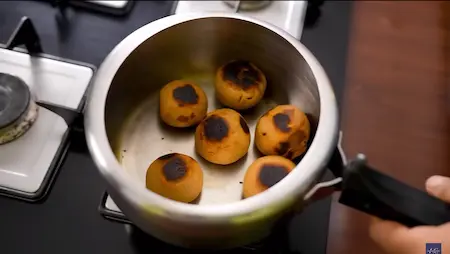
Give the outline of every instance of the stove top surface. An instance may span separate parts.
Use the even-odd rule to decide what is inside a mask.
[[[83,133],[74,131],[67,153],[48,197],[37,205],[1,197],[0,206],[6,208],[0,210],[0,222],[3,226],[0,235],[2,239],[2,252],[7,253],[146,253],[156,248],[178,253],[193,253],[160,242],[135,229],[103,219],[97,211],[106,189],[103,180],[99,175],[87,150]],[[43,49],[45,53],[60,57],[89,63],[98,66],[115,45],[130,33],[145,24],[169,14],[173,7],[173,3],[168,1],[159,2],[151,1],[136,2],[134,7],[127,17],[113,17],[83,10],[68,9],[64,17],[47,3],[41,2],[31,2],[11,1],[0,3],[0,15],[3,21],[0,25],[0,43],[5,43],[22,16],[26,15],[31,18],[41,39]],[[303,30],[302,41],[319,59],[328,73],[335,87],[338,99],[342,91],[350,9],[350,3],[328,2],[323,7],[323,15],[317,27]],[[288,253],[317,254],[326,252],[326,241],[328,233],[328,220],[330,209],[330,199],[326,199],[309,206],[303,213],[292,218],[279,237],[285,240],[282,246],[269,248],[263,244],[273,245],[273,241],[268,243],[240,248],[238,252],[267,253]]]
[[[28,88],[30,105],[26,104],[33,115],[27,112],[29,116],[14,122],[9,127],[0,129],[2,137],[8,139],[8,143],[0,145],[0,191],[8,195],[14,195],[27,200],[36,200],[43,196],[51,183],[52,177],[59,165],[63,155],[67,149],[67,142],[69,128],[63,119],[49,110],[36,106],[36,100],[44,101],[76,110],[82,106],[87,88],[94,73],[94,67],[84,66],[59,59],[52,59],[39,56],[31,56],[25,52],[18,52],[0,47],[0,72],[6,73],[19,80]],[[22,132],[15,131],[22,128]],[[15,138],[7,138],[11,135]],[[18,159],[19,154],[23,155]]]

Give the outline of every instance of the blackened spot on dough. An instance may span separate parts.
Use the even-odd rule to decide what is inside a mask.
[[[163,167],[163,174],[167,181],[175,181],[185,176],[187,171],[187,166],[186,164],[181,158],[177,157],[172,157],[168,162],[167,161]]]
[[[167,160],[177,155],[175,153],[171,153],[169,154],[164,155],[158,158],[161,160]]]
[[[185,106],[182,104],[197,104],[198,102],[198,96],[194,88],[190,84],[186,84],[186,85],[179,87],[175,88],[173,91],[173,98],[181,104],[178,105]]]
[[[292,156],[293,156],[293,152],[291,151],[289,151],[286,156],[286,158],[293,159]]]
[[[288,173],[289,172],[287,168],[283,166],[275,164],[266,164],[262,166],[262,167],[259,174],[259,179],[261,183],[267,187],[271,187],[283,179]]]
[[[245,120],[241,115],[240,117],[240,125],[243,130],[246,134],[249,134],[249,128]]]
[[[189,121],[189,117],[181,115],[182,116],[178,116],[177,119],[177,121],[182,122],[188,122]]]
[[[228,135],[229,129],[227,122],[222,117],[214,115],[212,115],[206,119],[204,124],[204,128],[205,136],[208,140],[215,141],[220,141]]]
[[[283,155],[288,152],[290,147],[288,142],[280,142],[279,144],[279,148],[276,148],[275,151],[276,151],[278,155]]]
[[[234,84],[244,89],[244,90],[256,85],[259,82],[261,82],[258,71],[247,61],[237,60],[239,61],[234,61],[229,63],[224,66],[223,71],[223,77],[225,81],[230,81]]]
[[[290,119],[288,115],[281,113],[279,113],[274,116],[273,117],[273,122],[276,128],[277,128],[283,132],[288,132],[292,129],[289,127],[290,121]]]

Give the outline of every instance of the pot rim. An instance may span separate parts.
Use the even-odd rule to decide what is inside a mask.
[[[249,17],[237,14],[221,13],[189,13],[169,16],[150,23],[133,32],[120,42],[105,59],[96,74],[85,112],[85,128],[87,143],[91,154],[98,169],[110,185],[114,186],[117,190],[135,205],[144,208],[154,207],[159,210],[172,215],[171,218],[178,219],[189,217],[194,218],[228,219],[260,212],[264,209],[277,209],[295,202],[298,197],[305,194],[317,180],[325,168],[337,144],[338,130],[338,110],[333,88],[323,68],[313,54],[301,43],[295,38],[283,30],[265,22]],[[320,114],[316,133],[311,145],[302,160],[290,174],[278,183],[263,193],[237,202],[213,205],[199,205],[187,204],[171,200],[149,191],[145,187],[138,185],[134,179],[125,172],[116,158],[108,140],[105,125],[105,105],[109,89],[115,75],[122,64],[131,53],[140,45],[149,38],[166,29],[184,22],[207,18],[230,18],[249,22],[267,29],[282,37],[294,47],[303,57],[308,64],[316,80],[319,94]]]

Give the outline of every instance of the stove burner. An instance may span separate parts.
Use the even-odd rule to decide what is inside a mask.
[[[32,125],[36,119],[38,108],[32,99],[31,93],[27,85],[18,77],[3,73],[0,73],[0,145],[4,144],[16,139],[25,133]]]
[[[267,7],[271,2],[271,0],[254,0],[234,1],[230,1],[222,0],[222,1],[237,12],[240,10],[247,11],[253,11],[261,9]]]
[[[28,108],[31,96],[28,86],[20,79],[14,76],[4,73],[0,73],[0,128],[4,128],[20,118],[27,108]]]

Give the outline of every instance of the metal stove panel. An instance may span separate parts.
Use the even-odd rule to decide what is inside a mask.
[[[307,1],[271,1],[269,6],[256,10],[248,11],[241,10],[237,12],[241,14],[247,15],[272,24],[286,31],[296,38],[300,40],[303,28],[303,24],[307,6]],[[174,14],[178,14],[192,12],[235,12],[235,10],[222,1],[178,1],[178,2],[175,8]]]
[[[11,142],[0,146],[0,190],[10,196],[16,195],[28,200],[37,198],[42,189],[43,183],[55,166],[56,162],[63,152],[69,128],[63,119],[47,109],[40,107],[38,118],[31,128],[22,136]],[[25,53],[0,48],[0,72],[6,73],[20,77],[28,85],[38,101],[41,100],[78,110],[83,101],[84,96],[94,72],[92,68],[38,56],[31,56]]]
[[[36,192],[39,188],[56,154],[67,129],[67,126],[62,118],[45,109],[40,108],[39,116],[31,128],[21,137],[16,140],[1,146],[0,147],[0,185],[10,188],[32,193]]]

